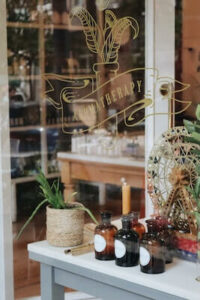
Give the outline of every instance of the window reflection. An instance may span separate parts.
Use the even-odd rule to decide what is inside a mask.
[[[57,156],[58,152],[71,153],[91,157],[98,162],[102,158],[111,159],[115,162],[123,158],[127,167],[129,159],[134,161],[136,157],[142,162],[144,158],[144,122],[139,122],[137,126],[131,125],[144,118],[144,111],[135,106],[134,122],[129,117],[134,108],[128,108],[142,98],[144,94],[144,36],[144,1],[132,0],[123,1],[119,0],[92,1],[84,0],[46,0],[42,1],[32,0],[7,0],[8,71],[9,75],[11,160],[13,218],[14,223],[13,230],[15,235],[27,217],[40,200],[34,179],[39,169],[42,169],[51,182],[52,178],[60,176],[60,172]],[[42,210],[30,226],[22,239],[18,242],[14,241],[15,271],[15,285],[16,297],[34,296],[39,293],[39,270],[38,265],[27,260],[23,265],[20,257],[26,257],[26,243],[45,238],[45,214]],[[94,21],[105,34],[105,40],[109,37],[111,29],[107,27],[109,23],[113,26],[113,22],[128,16],[138,21],[140,31],[136,39],[134,28],[135,24],[130,22],[121,36],[117,52],[117,60],[112,59],[114,51],[110,51],[110,60],[106,60],[106,51],[105,47],[101,54],[91,51],[87,44],[84,30],[79,18],[72,15],[79,6],[88,10]],[[121,206],[120,175],[112,182],[119,185],[106,184],[105,197],[99,205],[100,186],[91,184],[92,174],[88,174],[87,180],[77,180],[75,184],[81,201],[94,212],[97,217],[100,209],[111,209],[114,216],[119,216],[121,212]],[[140,189],[134,189],[134,198],[133,209],[140,211],[142,194]],[[105,8],[112,11],[105,19]],[[126,72],[135,68],[142,70]],[[126,106],[127,112],[122,111]]]

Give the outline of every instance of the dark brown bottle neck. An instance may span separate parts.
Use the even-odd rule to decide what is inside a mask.
[[[139,220],[138,222],[139,218],[139,213],[135,212],[132,212],[130,215],[130,220],[131,218],[132,225],[134,225],[138,224]]]
[[[107,226],[111,224],[111,213],[106,211],[104,212],[102,212],[101,215],[102,225],[106,225],[104,226],[108,225]]]
[[[131,222],[129,221],[123,221],[122,219],[122,229],[126,231],[129,231],[131,228]]]
[[[134,226],[140,223],[138,221],[137,219],[133,219],[132,222],[132,226]]]
[[[152,220],[148,220],[146,221],[147,225],[148,233],[154,234],[157,233],[158,230],[156,222],[154,219],[150,219]]]
[[[102,218],[102,220],[101,224],[106,226],[107,225],[111,225],[111,218]]]

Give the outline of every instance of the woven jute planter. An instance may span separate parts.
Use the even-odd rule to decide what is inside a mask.
[[[70,247],[80,245],[83,241],[84,216],[84,211],[77,209],[55,209],[48,206],[46,211],[47,217],[47,230],[46,234],[47,236],[47,240],[51,245],[61,247]],[[77,205],[79,204],[74,204]]]

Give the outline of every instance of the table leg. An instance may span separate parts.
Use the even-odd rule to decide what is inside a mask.
[[[71,177],[71,166],[70,162],[66,162],[61,164],[61,178],[62,182],[64,185],[64,198],[65,202],[68,202],[70,194],[74,192],[74,186],[73,179]],[[75,200],[74,198],[70,200],[73,202]]]
[[[41,263],[40,268],[41,287],[41,300],[64,300],[64,287],[55,283],[54,280],[54,268],[51,266],[44,264]]]
[[[74,191],[75,193],[75,188],[74,184],[66,184],[65,182],[64,187],[64,198],[65,202],[69,202],[69,198],[71,202],[75,201],[75,199],[73,196],[71,199],[71,195]]]

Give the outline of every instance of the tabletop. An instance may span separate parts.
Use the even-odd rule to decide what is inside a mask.
[[[138,167],[143,168],[145,167],[145,163],[144,159],[135,158],[127,157],[109,157],[81,154],[74,153],[70,152],[58,152],[56,156],[60,159],[79,160],[77,161],[89,162],[100,163],[116,165],[132,167]]]
[[[195,263],[174,259],[174,263],[166,265],[166,272],[162,274],[152,275],[141,273],[139,267],[124,268],[116,266],[114,261],[109,261],[105,262],[99,261],[94,258],[94,253],[89,253],[78,256],[73,256],[70,254],[66,255],[63,251],[67,248],[58,248],[49,245],[47,241],[42,241],[34,243],[28,245],[29,257],[42,263],[51,264],[51,265],[65,268],[75,266],[78,273],[84,270],[83,274],[89,274],[90,271],[97,275],[97,278],[103,278],[102,275],[108,276],[114,280],[121,280],[127,284],[127,289],[130,284],[135,284],[139,286],[170,294],[173,297],[168,299],[174,299],[173,296],[180,297],[181,299],[196,300],[200,300],[200,284],[195,279],[196,275],[196,267]]]

